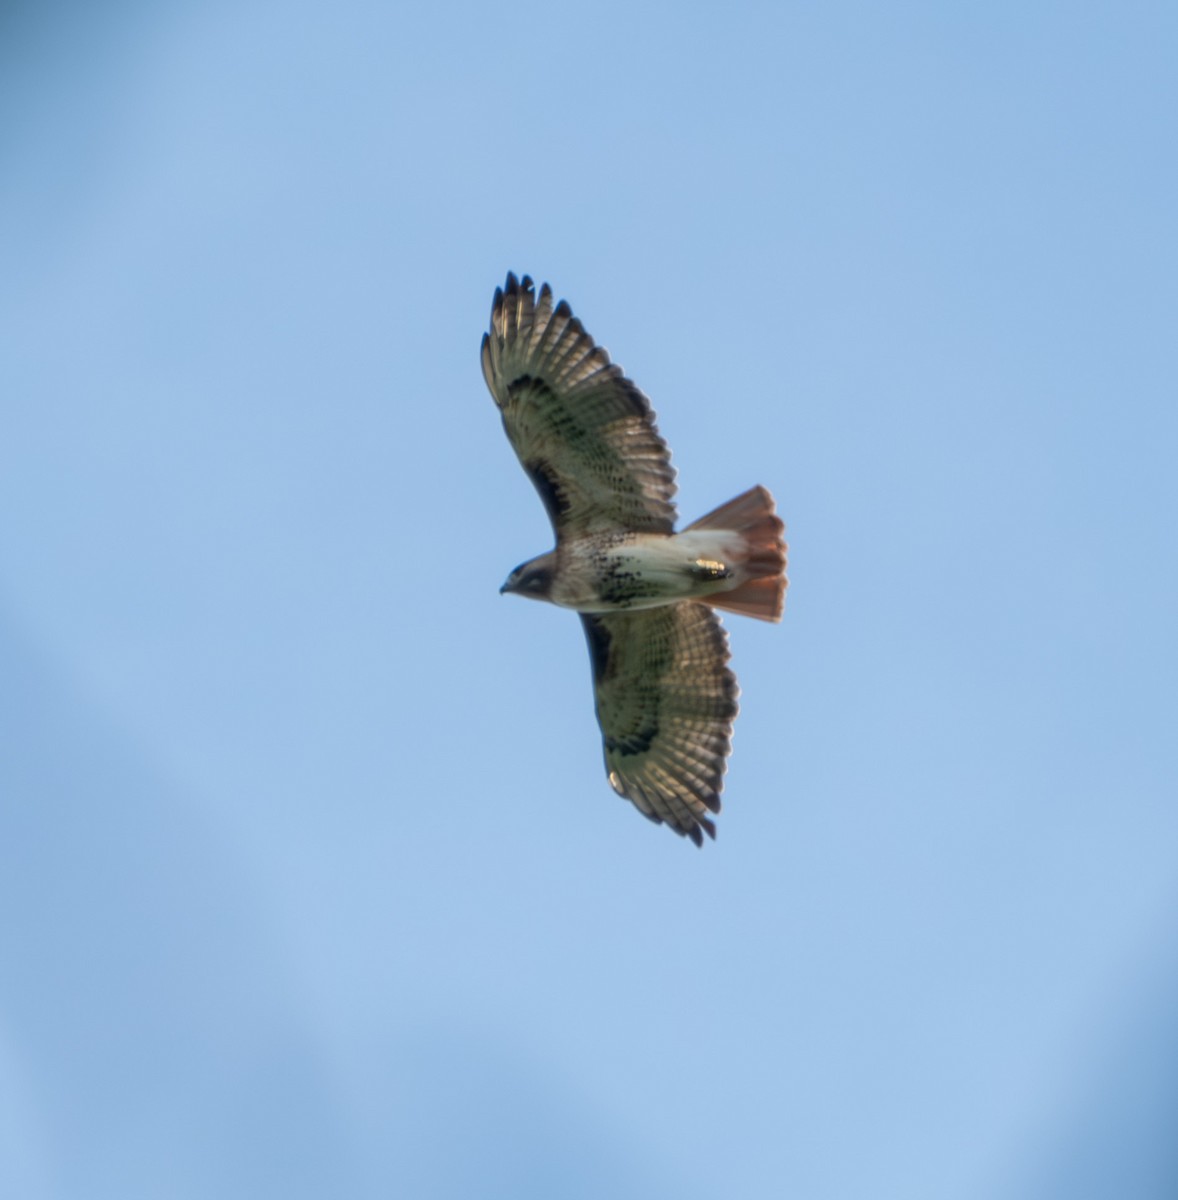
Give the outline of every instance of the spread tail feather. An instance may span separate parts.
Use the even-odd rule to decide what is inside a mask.
[[[778,622],[782,616],[787,580],[782,576],[774,578],[765,577],[750,580],[729,591],[715,593],[703,598],[703,602],[716,608],[768,621]]]
[[[709,594],[704,601],[714,607],[769,621],[781,619],[788,582],[786,577],[787,547],[783,537],[784,525],[776,513],[772,496],[763,486],[756,486],[709,513],[689,526],[690,530],[711,529],[739,534],[744,543],[745,550],[731,562],[743,579],[731,590]]]

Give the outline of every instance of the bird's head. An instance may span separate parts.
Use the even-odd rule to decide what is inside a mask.
[[[555,573],[554,556],[550,553],[524,563],[513,570],[500,590],[501,594],[512,593],[539,600],[549,600]]]

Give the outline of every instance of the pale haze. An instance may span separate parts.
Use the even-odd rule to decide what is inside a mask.
[[[309,1198],[720,1200],[1170,1200],[1178,1191],[1178,487],[1177,11],[1172,4],[685,4],[77,3],[23,0],[0,15],[0,1194],[30,1200]],[[548,282],[651,399],[678,471],[684,523],[757,483],[770,488],[788,528],[791,586],[780,626],[726,616],[742,696],[717,839],[700,849],[643,819],[606,784],[581,623],[572,614],[498,593],[511,567],[552,545],[544,508],[509,448],[478,365],[493,294],[509,270]]]

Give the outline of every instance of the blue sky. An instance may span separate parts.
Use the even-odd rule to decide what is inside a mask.
[[[234,1196],[980,1198],[1171,1197],[1178,1166],[1165,1116],[1178,1106],[1178,753],[1176,749],[1178,170],[1172,149],[1178,17],[1159,4],[588,6],[147,3],[9,5],[0,37],[0,1191],[34,1200]],[[508,569],[550,545],[546,516],[505,442],[477,365],[492,294],[509,269],[549,281],[652,399],[680,472],[680,514],[689,521],[757,481],[771,487],[789,527],[792,584],[782,626],[728,619],[743,697],[717,843],[701,851],[640,819],[604,782],[582,635],[571,615],[497,594]]]

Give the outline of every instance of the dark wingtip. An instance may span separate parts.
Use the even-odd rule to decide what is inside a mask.
[[[496,300],[499,301],[502,297],[515,298],[522,296],[534,297],[534,282],[531,276],[525,274],[518,278],[514,272],[508,271],[503,289],[496,289]]]
[[[685,833],[697,847],[702,849],[704,843],[703,834],[706,833],[709,838],[714,841],[716,837],[716,830],[715,823],[708,818],[700,817],[697,824]]]

